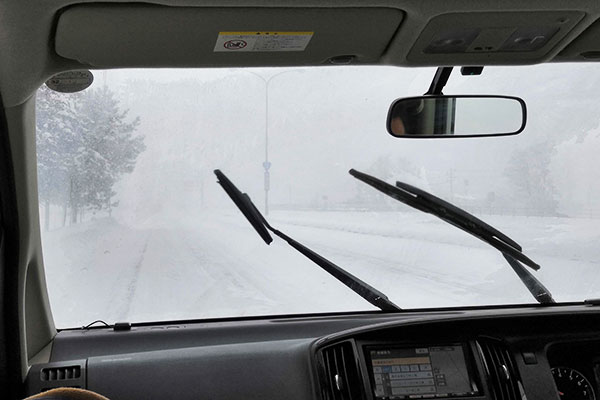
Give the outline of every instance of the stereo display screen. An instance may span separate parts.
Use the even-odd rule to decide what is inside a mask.
[[[405,348],[372,348],[368,349],[375,398],[383,400],[392,399],[413,399],[467,397],[480,395],[477,386],[469,373],[463,346],[459,344],[457,345]]]

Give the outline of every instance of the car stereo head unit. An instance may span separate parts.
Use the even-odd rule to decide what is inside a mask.
[[[367,347],[367,353],[373,391],[375,398],[380,400],[395,399],[411,399],[471,397],[480,395],[478,387],[469,367],[465,353],[465,347],[461,343],[442,346],[414,347]]]

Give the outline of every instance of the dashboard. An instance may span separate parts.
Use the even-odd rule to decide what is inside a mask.
[[[372,313],[266,318],[137,325],[126,331],[103,328],[61,331],[54,340],[49,360],[31,366],[26,383],[28,395],[59,386],[85,387],[113,399],[237,399],[400,400],[414,399],[515,400],[595,400],[600,391],[600,311],[594,306],[566,305],[549,307],[524,307],[390,313]]]

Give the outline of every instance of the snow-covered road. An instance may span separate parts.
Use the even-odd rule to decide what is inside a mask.
[[[166,320],[253,315],[359,310],[374,308],[278,238],[268,247],[235,209],[204,214],[172,228],[167,224],[146,224],[133,229],[110,219],[96,220],[50,232],[43,237],[49,291],[55,319],[59,327],[79,326],[100,318],[109,322]],[[275,226],[387,294],[397,304],[406,308],[516,302],[530,302],[531,298],[498,252],[479,241],[429,216],[411,213],[365,213],[343,214],[332,212],[273,212],[270,219]],[[567,301],[570,292],[594,292],[600,255],[592,245],[582,248],[583,238],[599,234],[587,221],[558,220],[553,221],[515,220],[507,222],[506,218],[492,222],[515,237],[532,257],[543,265],[540,276],[552,291],[555,287],[563,296],[558,300]],[[564,272],[567,267],[570,272],[566,278]]]

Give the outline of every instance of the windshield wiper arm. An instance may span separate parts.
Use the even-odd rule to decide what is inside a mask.
[[[533,296],[539,303],[544,304],[555,303],[555,302],[549,290],[517,260],[511,256],[503,253],[504,257],[527,288]]]
[[[364,173],[352,169],[348,172],[353,176],[389,196],[423,212],[431,214],[449,223],[487,243],[501,252],[512,268],[536,300],[541,303],[555,303],[549,291],[522,264],[539,271],[540,266],[524,254],[520,245],[506,235],[467,212],[431,194],[413,186],[402,182],[397,182],[395,187],[379,179]]]
[[[261,237],[268,245],[273,241],[269,231],[284,240],[292,247],[312,261],[370,303],[384,311],[397,311],[402,309],[386,298],[387,296],[360,279],[293,239],[270,225],[258,210],[247,194],[240,191],[218,168],[214,172],[218,179],[218,182]]]

